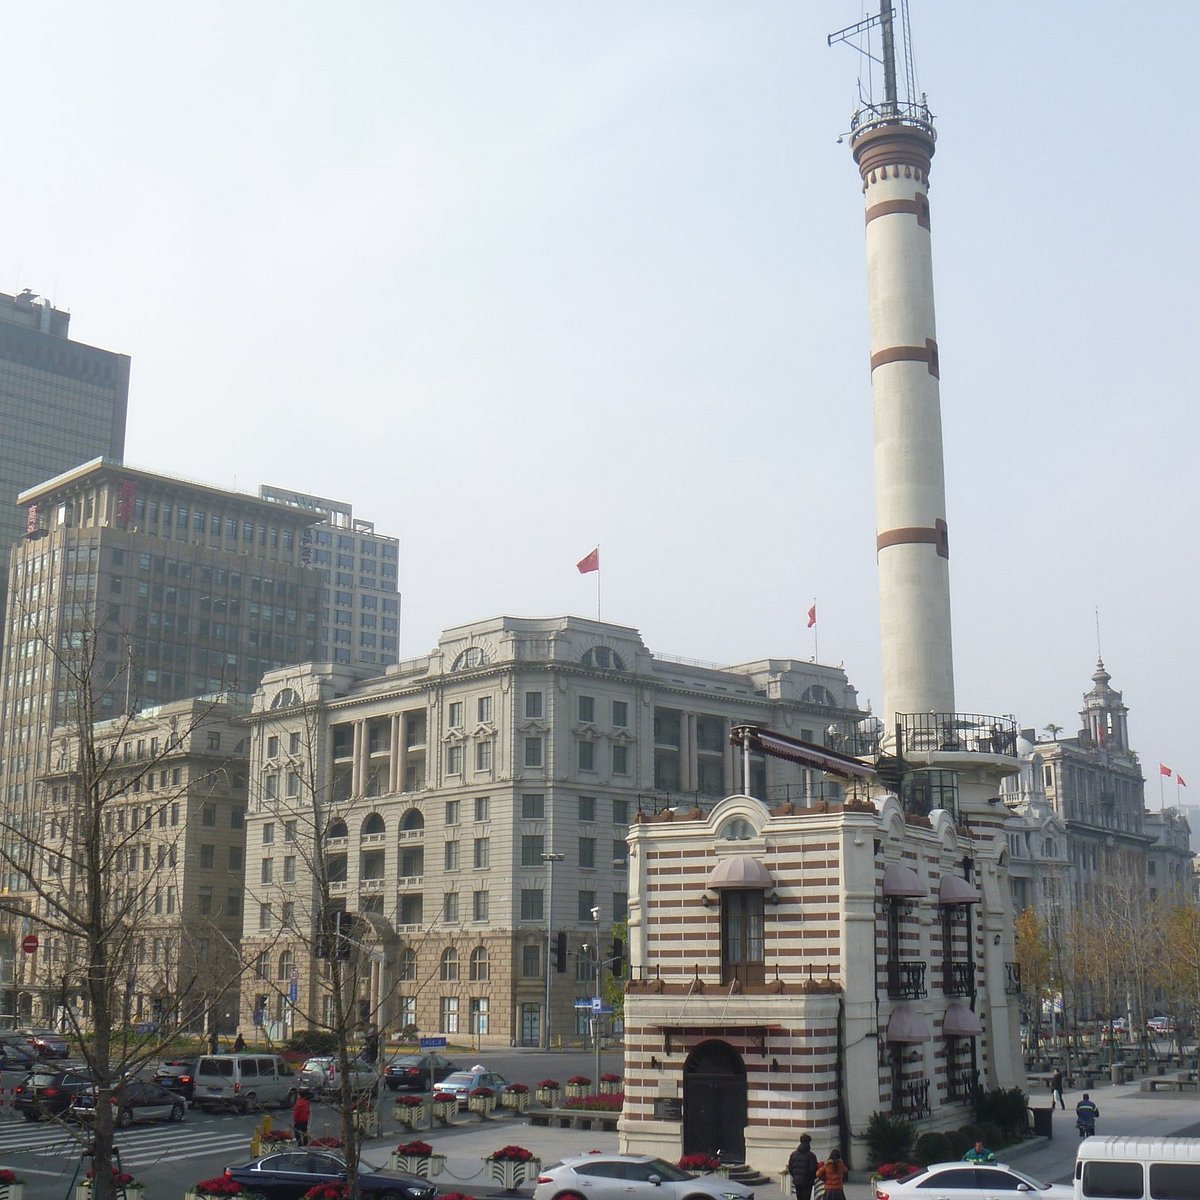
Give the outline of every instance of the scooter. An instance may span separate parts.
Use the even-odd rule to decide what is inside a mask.
[[[1081,1139],[1095,1135],[1096,1126],[1094,1118],[1086,1118],[1081,1116],[1077,1118],[1076,1125]]]

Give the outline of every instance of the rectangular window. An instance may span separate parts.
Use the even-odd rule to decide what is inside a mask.
[[[580,868],[594,868],[596,864],[595,859],[595,852],[596,840],[592,837],[581,837],[578,842],[579,864]]]
[[[460,745],[452,745],[447,748],[447,774],[452,775],[461,775],[463,771],[463,747]]]
[[[545,819],[544,797],[542,794],[523,794],[521,798],[521,815],[523,819]]]
[[[489,797],[476,797],[474,803],[475,822],[483,822],[489,819]]]
[[[459,701],[454,701],[449,703],[448,708],[448,725],[452,728],[458,728],[462,726],[463,722],[463,702]]]
[[[460,861],[459,854],[459,843],[456,839],[455,841],[444,842],[444,870],[448,872],[458,870]]]
[[[271,929],[271,905],[267,904],[260,904],[259,909],[259,916],[258,927],[260,931],[265,931]]]
[[[481,741],[476,743],[475,768],[477,772],[486,772],[491,770],[493,745],[491,741]]]
[[[459,824],[460,802],[457,800],[450,800],[445,802],[445,825],[450,826]]]
[[[578,740],[577,745],[578,768],[582,771],[594,771],[595,744],[587,740]]]
[[[211,915],[213,903],[213,887],[206,885],[201,885],[198,890],[198,899],[199,911],[201,915]]]
[[[614,799],[612,802],[613,823],[625,826],[629,825],[629,801],[624,799]]]
[[[203,869],[212,869],[215,865],[215,847],[211,844],[201,844],[200,849],[200,867]]]
[[[233,917],[237,917],[241,915],[242,909],[242,899],[240,890],[231,890],[227,893],[226,908],[226,915]]]
[[[283,860],[283,881],[286,883],[293,883],[296,879],[296,860],[295,856],[286,856]]]
[[[206,802],[202,805],[201,812],[202,826],[214,827],[217,822],[217,812],[216,805],[210,802]]]
[[[541,768],[543,764],[543,741],[541,737],[524,737],[524,766],[528,768]]]
[[[628,756],[628,746],[615,744],[611,746],[611,766],[613,775],[629,775]]]
[[[489,892],[485,890],[478,890],[473,893],[472,920],[482,922],[489,920]]]
[[[614,869],[624,871],[628,869],[629,849],[628,844],[623,840],[617,839],[613,839],[612,846],[612,857]]]
[[[628,702],[621,700],[612,700],[612,725],[617,728],[628,728]]]
[[[295,843],[297,831],[297,820],[288,820],[284,822],[284,840],[288,843]]]
[[[628,915],[628,894],[625,892],[614,892],[612,900],[612,918],[613,922],[621,922],[626,920]]]
[[[589,923],[595,920],[592,911],[596,906],[596,899],[595,892],[590,890],[580,890],[578,895],[577,920],[582,923]]]
[[[455,1034],[459,1032],[459,1004],[458,997],[452,996],[443,996],[440,1001],[441,1015],[441,1032],[445,1034]]]
[[[479,697],[477,704],[477,718],[479,723],[490,723],[492,720],[493,708],[493,698],[490,696]]]
[[[265,822],[262,827],[262,843],[266,845],[274,842],[275,828],[274,822]]]
[[[527,719],[540,719],[543,715],[543,694],[539,691],[527,691],[525,695],[524,714]]]
[[[594,723],[595,719],[595,698],[591,696],[581,695],[578,698],[578,721],[586,723]]]
[[[490,844],[488,838],[475,838],[473,845],[473,862],[475,868],[487,868],[490,863]]]
[[[471,1033],[475,1035],[486,1035],[489,1031],[489,1000],[485,997],[475,997],[470,999],[470,1017]]]
[[[525,978],[540,978],[543,974],[541,963],[542,949],[540,945],[535,944],[522,946],[521,975]]]
[[[593,822],[596,818],[596,804],[595,797],[589,796],[581,796],[579,799],[579,820],[582,822]]]
[[[261,860],[261,869],[260,867],[261,876],[260,881],[264,884],[269,884],[273,882],[273,859],[269,858],[265,858]]]
[[[521,866],[543,866],[541,855],[544,849],[544,837],[540,835],[521,835]]]
[[[726,889],[721,892],[721,948],[722,982],[727,984],[736,981],[743,984],[762,985],[765,981],[764,936],[764,893],[759,890],[740,890]]]
[[[289,734],[289,753],[295,755],[300,753],[300,736],[299,732],[293,732]]]
[[[444,894],[443,915],[443,920],[447,923],[457,923],[459,920],[459,894],[454,892]]]
[[[278,735],[270,735],[267,740],[267,758],[275,758],[279,756],[280,742]]]
[[[544,893],[542,889],[521,889],[520,914],[522,920],[542,920],[544,915]]]

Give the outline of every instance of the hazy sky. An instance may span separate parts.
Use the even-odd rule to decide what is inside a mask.
[[[139,466],[251,491],[264,481],[343,499],[401,542],[404,657],[428,651],[444,627],[492,615],[596,614],[594,579],[573,564],[601,544],[603,618],[638,626],[652,650],[727,664],[770,655],[842,661],[864,701],[881,709],[863,216],[858,174],[843,143],[865,60],[824,38],[864,15],[853,0],[418,0],[172,5],[111,1],[94,5],[5,4],[1,291],[37,290],[72,312],[73,337],[133,356],[128,461]],[[1197,388],[1186,364],[1197,346],[1197,133],[1190,112],[1200,20],[1195,3],[911,1],[916,70],[939,126],[931,199],[947,469],[958,708],[1075,728],[1097,655],[1097,607],[1106,664],[1131,709],[1130,725],[1156,806],[1159,760],[1200,781],[1190,705],[1200,667],[1195,630]],[[817,597],[819,646],[804,622]]]

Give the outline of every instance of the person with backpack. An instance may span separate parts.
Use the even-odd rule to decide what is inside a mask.
[[[1095,1122],[1100,1116],[1098,1106],[1090,1099],[1089,1093],[1084,1092],[1081,1100],[1076,1106],[1077,1126],[1081,1138],[1095,1135]]]

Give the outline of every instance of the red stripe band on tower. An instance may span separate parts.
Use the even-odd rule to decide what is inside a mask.
[[[925,346],[898,346],[888,347],[871,354],[871,372],[881,366],[897,362],[921,362],[926,364],[930,375],[940,379],[940,371],[937,342],[932,339],[926,339]]]
[[[944,520],[938,519],[934,528],[920,527],[903,527],[890,530],[877,535],[877,552],[890,546],[910,544],[931,544],[936,546],[938,556],[949,559],[948,540],[948,526]]]
[[[869,207],[865,214],[865,223],[869,223],[879,217],[896,214],[910,214],[916,216],[921,227],[930,230],[929,204],[924,196],[918,195],[914,200],[897,199],[880,202]]]

